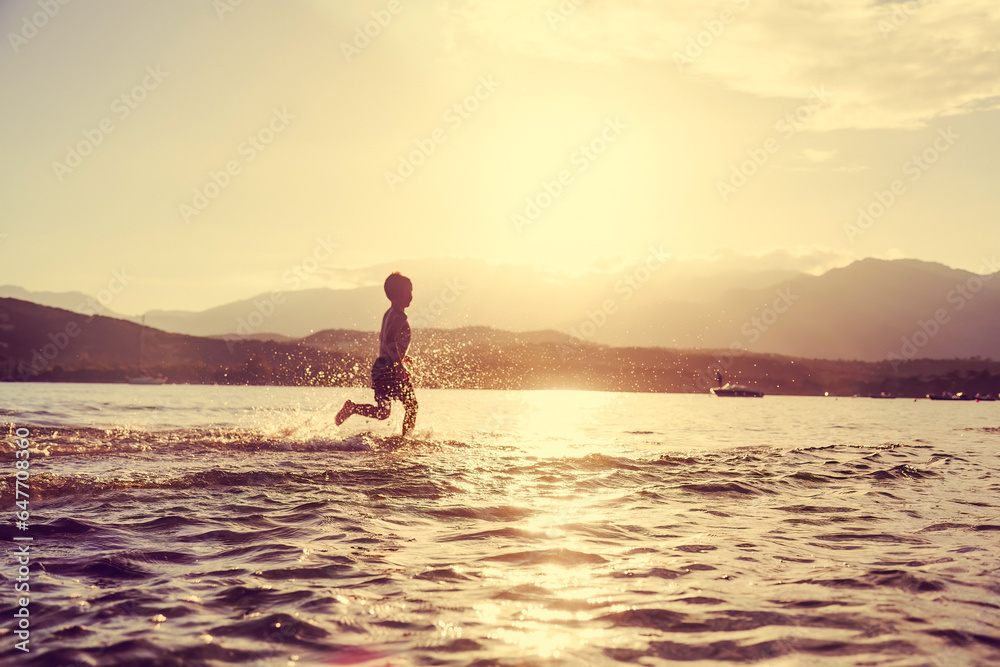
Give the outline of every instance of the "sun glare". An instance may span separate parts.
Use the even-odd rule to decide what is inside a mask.
[[[524,435],[524,446],[528,453],[545,457],[586,454],[588,449],[593,449],[594,453],[601,453],[604,449],[597,449],[598,439],[593,436],[592,430],[594,415],[613,404],[614,396],[609,393],[574,390],[532,392],[529,397],[528,408],[519,425],[520,432]]]

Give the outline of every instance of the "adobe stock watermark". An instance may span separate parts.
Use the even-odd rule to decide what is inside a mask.
[[[62,7],[68,4],[72,0],[38,0],[37,4],[41,11],[37,11],[29,16],[25,15],[21,18],[20,30],[16,32],[12,31],[8,33],[8,39],[15,54],[19,53],[21,48],[37,35],[60,11]]]
[[[716,187],[724,203],[741,188],[766,165],[772,155],[778,152],[781,146],[780,139],[773,136],[768,138],[759,146],[746,150],[747,159],[732,166],[729,179],[717,181]],[[814,114],[828,104],[832,96],[823,85],[818,88],[812,86],[808,100],[782,117],[773,126],[781,139],[786,141],[805,128]]]
[[[285,271],[282,276],[282,283],[288,289],[276,289],[265,297],[259,297],[253,301],[253,309],[245,315],[237,318],[235,331],[238,335],[247,336],[262,332],[265,324],[286,301],[285,296],[287,292],[299,289],[303,283],[309,280],[325,265],[332,259],[334,252],[341,246],[332,241],[330,235],[316,238],[316,244],[308,255]],[[235,341],[226,338],[227,348],[231,353],[235,351]]]
[[[69,346],[72,341],[82,333],[82,327],[91,323],[95,316],[99,315],[100,305],[107,309],[114,302],[115,298],[123,292],[134,278],[124,269],[112,271],[112,275],[105,288],[98,292],[96,300],[91,296],[76,306],[77,310],[87,316],[81,324],[74,319],[67,321],[63,327],[48,334],[48,341],[39,348],[31,350],[29,362],[22,361],[17,365],[22,382],[29,377],[43,373]]]
[[[613,289],[617,297],[605,299],[597,310],[587,310],[586,318],[576,326],[570,328],[570,334],[575,338],[581,340],[593,339],[601,328],[603,328],[618,311],[622,304],[628,301],[651,279],[653,274],[665,265],[670,255],[662,250],[662,246],[656,248],[649,246],[649,253],[643,262],[626,274],[614,284]]]
[[[943,327],[950,323],[953,314],[962,310],[986,285],[1000,269],[1000,265],[995,256],[984,258],[980,270],[984,275],[973,275],[965,281],[956,285],[946,294],[945,301],[949,307],[938,308],[927,320],[918,320],[916,327],[910,335],[901,337],[901,345],[898,351],[890,351],[885,358],[891,363],[893,371],[898,373],[900,365],[914,359],[922,348],[926,347],[941,331]]]
[[[893,9],[891,15],[878,21],[878,28],[884,39],[886,39],[905,25],[914,14],[927,4],[927,0],[909,0],[905,2],[896,2],[892,3]]]
[[[115,117],[119,123],[125,121],[169,75],[161,70],[159,65],[146,67],[146,73],[142,80],[130,90],[116,98],[110,105],[111,116],[105,117],[93,128],[87,128],[82,131],[83,139],[73,144],[66,144],[65,155],[63,162],[53,160],[52,167],[59,183],[83,163],[84,159],[90,155],[104,142],[105,138],[117,129]]]
[[[877,190],[873,192],[873,200],[868,204],[857,209],[857,217],[854,223],[844,223],[843,229],[849,242],[854,243],[856,238],[869,230],[907,191],[907,183],[901,179],[894,179],[885,190]],[[955,143],[960,137],[950,126],[946,129],[939,129],[936,137],[932,144],[918,154],[914,154],[902,164],[901,169],[904,176],[909,176],[910,183],[916,183]]]
[[[673,59],[679,71],[684,71],[685,67],[693,64],[725,31],[727,26],[734,22],[736,15],[732,7],[726,7],[719,14],[717,18],[703,21],[704,29],[688,38],[683,50],[674,52]],[[746,10],[750,4],[750,0],[732,0],[731,4],[738,10]]]
[[[395,16],[400,13],[402,8],[399,0],[390,0],[384,9],[371,11],[372,20],[367,22],[363,25],[355,28],[352,42],[340,41],[340,48],[347,62],[350,63],[354,57],[361,55],[362,51],[368,47],[374,39],[380,36],[383,30],[391,24]]]
[[[437,149],[438,145],[443,144],[448,138],[448,131],[443,127],[437,127],[426,137],[413,140],[415,148],[404,154],[398,155],[398,165],[396,171],[386,170],[384,176],[391,192],[395,192],[396,188],[416,172]],[[478,110],[483,102],[489,99],[502,84],[495,81],[492,75],[484,75],[479,77],[477,85],[472,94],[453,104],[444,111],[441,118],[451,131],[456,130]]]
[[[772,305],[762,311],[759,316],[752,317],[742,325],[740,332],[750,344],[756,343],[765,332],[777,322],[781,315],[785,314],[799,298],[791,292],[789,288],[779,289],[775,292],[776,297]]]
[[[213,0],[212,5],[220,21],[223,21],[227,15],[231,13],[244,4],[244,0]]]
[[[261,152],[268,148],[296,117],[285,108],[279,109],[275,107],[269,120],[256,132],[247,136],[237,147],[237,152],[242,159],[231,159],[219,170],[210,170],[206,181],[203,186],[194,188],[192,200],[179,204],[179,213],[185,224],[190,224],[193,218],[198,216],[232,184],[233,180],[243,172],[243,168],[255,160]]]
[[[719,367],[715,372],[727,371],[737,359],[747,353],[747,344],[754,344],[769,330],[778,322],[782,315],[788,312],[801,297],[793,294],[790,288],[778,288],[775,292],[775,299],[770,305],[743,323],[740,329],[742,339],[731,342],[724,358],[719,361]],[[715,378],[714,370],[710,367],[705,369],[707,374],[699,373],[695,388],[705,392]]]
[[[411,307],[411,312],[416,310],[411,319],[413,327],[431,327],[458,299],[466,291],[467,286],[461,285],[458,279],[452,278],[445,281],[443,287],[439,290],[438,295],[427,304],[417,309]]]
[[[561,23],[563,23],[576,12],[577,8],[587,0],[562,0],[555,9],[547,9],[545,12],[545,17],[549,24],[551,30],[555,31]]]
[[[517,232],[522,233],[524,228],[532,224],[574,183],[575,177],[572,169],[561,169],[552,180],[543,180],[539,192],[526,198],[524,208],[519,212],[512,214],[511,219]],[[608,150],[609,146],[617,140],[627,126],[616,117],[605,122],[602,130],[589,142],[579,145],[569,158],[570,165],[579,173],[586,171],[594,162]]]

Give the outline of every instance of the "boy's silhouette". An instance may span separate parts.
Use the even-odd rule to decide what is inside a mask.
[[[396,271],[385,280],[384,290],[392,305],[384,314],[379,337],[379,355],[372,367],[372,387],[374,391],[375,404],[356,404],[348,399],[336,416],[335,422],[338,426],[353,414],[383,420],[390,415],[392,399],[400,400],[404,406],[403,436],[408,435],[413,429],[418,406],[409,373],[403,364],[411,361],[406,354],[410,341],[411,331],[405,311],[412,301],[412,281]]]

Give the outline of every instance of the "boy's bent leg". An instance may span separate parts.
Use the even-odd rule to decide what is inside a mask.
[[[356,404],[349,400],[347,400],[335,417],[335,424],[339,426],[349,417],[353,414],[355,414],[354,409]]]
[[[380,400],[377,405],[365,404],[352,404],[353,408],[353,414],[357,414],[366,417],[381,420],[389,418],[391,405],[389,400]]]

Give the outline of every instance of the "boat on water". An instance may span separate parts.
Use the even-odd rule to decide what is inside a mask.
[[[727,382],[724,386],[710,388],[710,391],[713,395],[721,397],[763,397],[764,393],[762,391],[741,385],[734,385]]]

